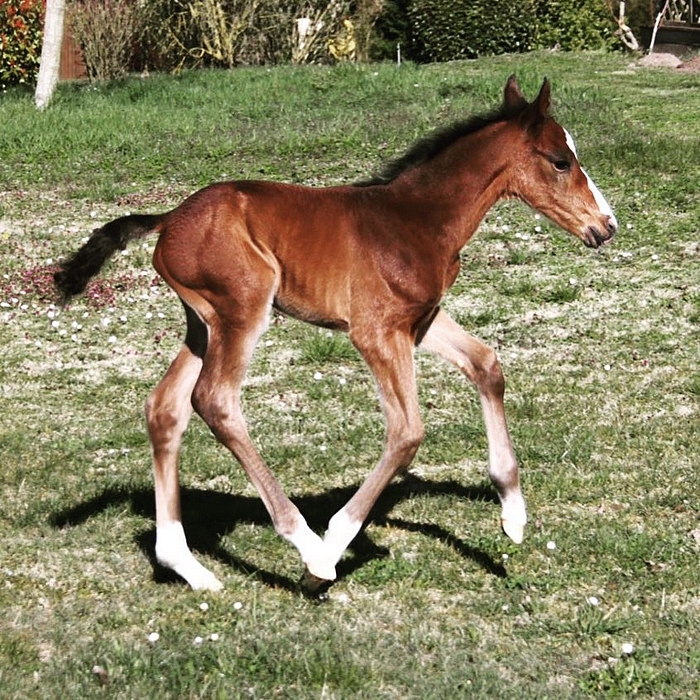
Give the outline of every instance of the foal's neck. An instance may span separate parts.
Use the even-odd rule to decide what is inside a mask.
[[[455,249],[461,249],[473,234],[488,211],[499,199],[512,195],[512,166],[514,161],[513,144],[513,125],[507,122],[497,122],[459,139],[431,160],[406,173],[394,183],[398,191],[415,202],[422,211],[430,210],[430,234],[448,237]]]

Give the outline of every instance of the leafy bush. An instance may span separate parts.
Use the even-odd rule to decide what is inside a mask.
[[[510,0],[457,0],[447,3],[442,0],[415,0],[408,8],[414,58],[423,61],[443,61],[466,58],[472,58],[482,55],[524,51],[530,48],[535,27],[533,19],[534,1],[528,0],[515,4]]]
[[[412,42],[412,58],[421,61],[444,61],[493,54],[526,51],[533,48],[559,48],[566,50],[613,48],[620,45],[614,33],[618,27],[606,0],[523,0],[517,3],[510,0],[458,0],[448,3],[441,0],[413,0],[407,10]]]
[[[34,83],[37,77],[40,59],[43,29],[43,22],[45,1],[40,0],[0,0],[0,90],[5,90],[8,86]]]
[[[614,35],[617,25],[606,0],[534,0],[536,8],[537,26],[536,46],[542,48],[551,48],[558,47],[564,50],[574,50],[612,48],[620,44]]]
[[[82,51],[88,77],[92,80],[105,80],[123,77],[129,72],[135,53],[136,44],[141,28],[141,20],[139,4],[126,0],[80,0],[69,7],[68,19],[74,36]]]
[[[410,30],[408,14],[408,8],[409,0],[384,0],[382,10],[377,20],[369,48],[370,58],[377,60],[395,60],[397,53],[397,45],[401,46],[402,53],[407,54],[410,50],[410,44],[409,40]]]

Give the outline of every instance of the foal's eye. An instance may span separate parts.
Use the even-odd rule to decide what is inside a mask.
[[[563,173],[569,171],[571,167],[571,162],[565,159],[559,158],[552,158],[551,161],[554,168],[557,172]]]

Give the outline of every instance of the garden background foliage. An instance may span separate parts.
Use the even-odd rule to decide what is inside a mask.
[[[350,26],[353,39],[352,60],[394,60],[400,44],[402,57],[419,62],[443,61],[548,48],[567,50],[622,48],[617,38],[613,4],[610,0],[459,0],[447,3],[437,0],[142,0],[69,0],[67,8],[68,26],[82,50],[90,80],[119,79],[131,71],[147,69],[165,71],[205,66],[230,68],[241,65],[269,65],[291,63],[326,63],[338,60],[337,46]],[[0,90],[12,85],[34,84],[38,71],[45,0],[0,0]],[[635,29],[651,24],[652,6],[645,0],[631,0],[626,4]],[[306,35],[300,36],[297,19],[308,18]]]
[[[37,77],[41,50],[43,21],[45,0],[0,0],[0,90],[5,90],[9,85],[30,84],[34,83]]]

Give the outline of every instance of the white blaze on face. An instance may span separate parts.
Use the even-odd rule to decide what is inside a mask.
[[[595,184],[588,175],[585,170],[581,169],[586,178],[590,190],[599,208],[602,215],[606,215],[611,217],[615,227],[617,227],[617,221],[613,212],[610,206],[603,195]],[[578,158],[575,143],[570,133],[565,129],[564,129],[567,145],[578,160]]]

